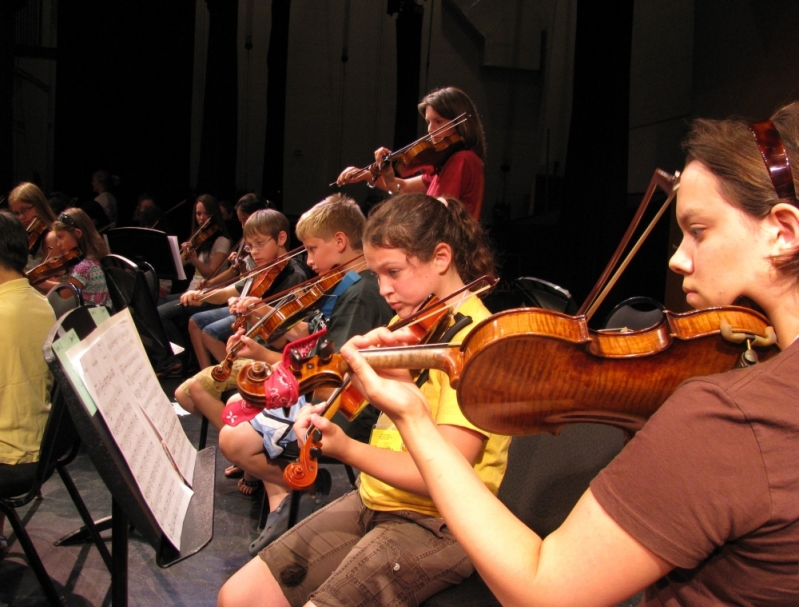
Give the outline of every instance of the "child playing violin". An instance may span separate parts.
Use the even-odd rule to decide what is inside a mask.
[[[187,290],[197,289],[200,283],[214,274],[219,267],[226,264],[231,242],[227,235],[224,221],[216,198],[208,193],[197,197],[192,218],[192,236],[188,242],[181,245],[181,256],[184,261],[195,268],[194,275]],[[218,306],[204,304],[200,310],[187,308],[180,303],[181,294],[172,294],[162,298],[158,309],[161,320],[169,341],[182,347],[186,346],[185,334],[190,316],[200,311],[208,310]],[[182,375],[183,363],[182,357],[177,356],[154,362],[158,375]]]
[[[106,306],[110,308],[112,304],[100,260],[109,254],[107,246],[87,214],[79,208],[70,208],[61,213],[51,225],[57,241],[57,249],[61,255],[65,256],[76,250],[81,253],[78,261],[65,270],[65,279],[80,290],[83,302]],[[60,283],[58,279],[48,279],[40,284],[48,291]],[[61,296],[68,299],[69,293],[65,289]]]
[[[9,207],[12,213],[19,217],[29,234],[29,258],[25,268],[28,271],[45,260],[56,244],[55,234],[51,230],[52,225],[56,218],[42,191],[35,184],[27,182],[18,185],[9,193],[8,198]]]
[[[796,605],[799,601],[799,471],[795,463],[799,447],[799,342],[799,199],[799,102],[778,110],[769,121],[751,124],[739,119],[695,120],[684,144],[687,157],[677,193],[677,220],[684,236],[668,265],[681,276],[688,303],[695,308],[729,305],[744,296],[758,304],[773,324],[782,353],[757,366],[685,381],[590,486],[561,527],[542,541],[488,492],[434,424],[423,396],[406,379],[376,374],[353,348],[396,343],[396,336],[371,334],[341,349],[368,397],[392,417],[429,487],[437,507],[495,595],[504,605],[614,605],[645,588],[644,605]]]
[[[204,289],[230,283],[229,281],[239,275],[241,269],[253,269],[256,265],[244,249],[246,243],[243,235],[237,245],[233,246],[228,258],[229,267],[220,273],[217,269],[216,275],[201,281],[196,285],[195,289]],[[241,197],[235,206],[236,217],[241,225],[242,233],[247,220],[254,213],[259,210],[270,208],[269,203],[260,196],[253,193],[248,193]]]
[[[191,290],[181,295],[181,304],[196,306],[204,302],[212,304],[228,303],[228,307],[198,313],[191,316],[188,326],[189,335],[201,370],[225,358],[225,343],[233,334],[232,325],[235,319],[234,314],[245,314],[264,297],[278,293],[304,281],[309,277],[304,266],[295,259],[291,259],[280,273],[266,289],[260,289],[260,295],[256,297],[249,296],[251,286],[260,287],[258,276],[214,290],[205,289],[201,291]],[[286,246],[290,229],[288,219],[281,213],[273,209],[257,211],[248,218],[249,229],[245,223],[242,241],[246,243],[242,251],[251,254],[246,258],[252,262],[252,269],[269,263],[287,253]],[[202,291],[208,291],[204,296]]]
[[[368,445],[351,440],[336,425],[317,415],[325,405],[314,405],[299,411],[294,430],[301,437],[311,422],[322,432],[322,452],[362,470],[359,489],[346,495],[285,533],[235,574],[221,589],[217,604],[224,605],[420,604],[428,597],[472,574],[473,566],[444,523],[434,505],[425,484],[391,420],[381,414]],[[370,269],[377,274],[381,293],[400,319],[410,316],[433,294],[442,299],[476,278],[493,274],[493,259],[480,226],[457,201],[446,203],[420,193],[393,197],[371,212],[364,234],[364,253]],[[509,438],[482,432],[466,421],[458,408],[455,394],[443,372],[432,371],[421,388],[431,405],[437,428],[480,478],[489,492],[495,494],[504,475]],[[490,315],[477,297],[457,298],[451,306],[476,323]],[[459,342],[470,328],[465,326],[452,339]]]
[[[317,303],[322,306],[308,321],[297,324],[281,342],[307,336],[323,328],[327,330],[326,338],[336,350],[352,336],[386,324],[391,316],[391,310],[380,295],[375,275],[366,270],[362,257],[362,236],[365,219],[358,205],[350,198],[337,194],[323,200],[301,216],[296,229],[298,237],[306,248],[308,266],[323,279],[337,268],[351,268]],[[288,446],[287,455],[296,455],[296,438],[290,431],[294,415],[306,403],[302,397],[285,416],[260,414],[248,424],[224,427],[220,434],[220,446],[227,457],[254,478],[263,481],[269,497],[271,511],[263,533],[250,548],[255,551],[285,530],[287,525],[289,488],[282,479],[282,468],[286,462],[275,458]],[[260,346],[245,336],[240,338],[246,345],[240,356],[275,363],[281,359],[280,352]],[[337,418],[351,436],[365,441],[376,412],[372,409],[352,424]],[[327,395],[320,392],[317,397],[323,398]],[[245,364],[240,358],[235,365]],[[236,335],[230,345],[239,339]]]
[[[462,90],[454,87],[446,87],[432,91],[421,100],[418,107],[428,126],[428,133],[438,132],[430,138],[434,144],[453,134],[459,135],[462,140],[462,148],[452,154],[434,173],[402,178],[397,177],[389,161],[378,177],[366,170],[352,167],[345,168],[339,176],[336,183],[340,186],[369,179],[370,186],[379,188],[390,193],[424,192],[433,197],[450,196],[460,200],[474,218],[479,219],[484,193],[484,178],[485,146],[483,128],[474,103]],[[382,146],[374,153],[376,163],[382,163],[383,159],[392,152]],[[445,125],[462,114],[469,117],[459,125],[441,130]]]
[[[181,302],[188,306],[197,306],[203,301],[213,304],[227,303],[228,307],[196,314],[189,321],[189,330],[202,369],[199,374],[183,383],[175,392],[178,403],[186,410],[197,415],[205,415],[216,428],[222,428],[221,405],[211,410],[201,408],[207,401],[201,398],[199,408],[192,400],[190,387],[197,381],[203,382],[208,389],[202,391],[214,394],[216,402],[223,391],[235,387],[236,376],[232,374],[217,393],[210,375],[211,362],[207,351],[219,361],[225,358],[226,342],[233,334],[231,327],[236,318],[235,314],[249,315],[251,306],[261,303],[262,297],[242,296],[243,291],[259,277],[255,276],[203,295],[201,291],[191,290],[181,295]],[[287,218],[281,213],[273,209],[258,210],[250,216],[244,227],[244,238],[248,244],[246,246],[257,266],[263,266],[288,253],[286,249],[290,227]],[[263,298],[285,291],[309,278],[302,264],[292,257],[264,293]],[[194,342],[199,339],[199,346]]]

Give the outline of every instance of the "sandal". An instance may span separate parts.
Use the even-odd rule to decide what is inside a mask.
[[[179,378],[183,377],[183,367],[182,363],[178,361],[157,371],[156,372],[156,376],[160,378]]]
[[[258,494],[263,486],[262,482],[258,479],[254,479],[250,480],[243,476],[238,482],[238,489],[241,494],[248,496],[254,496]]]
[[[225,477],[232,480],[239,479],[243,477],[244,473],[243,469],[235,465],[231,465],[226,468],[224,472]]]

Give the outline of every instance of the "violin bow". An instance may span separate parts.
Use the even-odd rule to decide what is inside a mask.
[[[251,270],[240,276],[237,276],[219,285],[203,290],[200,302],[204,301],[220,290],[236,282],[254,277],[268,270],[277,264],[301,254],[305,251],[305,247],[301,246],[273,260]]]
[[[429,133],[428,133],[407,145],[386,155],[381,162],[381,166],[385,166],[386,161],[393,156],[401,154],[410,149],[415,145],[430,138],[438,135],[451,128],[459,125],[471,118],[471,115],[464,112],[454,118],[440,127]],[[360,177],[367,172],[370,172],[371,167],[377,163],[373,163],[365,167],[361,168],[352,177]],[[329,184],[329,188],[338,185],[335,181]]]
[[[676,196],[679,186],[679,170],[672,175],[661,169],[656,169],[635,215],[612,257],[599,279],[578,311],[576,316],[585,316],[589,321],[604,300],[610,290],[616,283],[644,242]],[[659,186],[668,195],[665,201],[633,247],[611,277],[612,273],[638,226],[645,211]]]
[[[405,319],[399,321],[388,327],[392,332],[419,323],[441,312],[442,306],[453,308],[448,302],[461,295],[455,307],[467,299],[480,295],[494,287],[500,279],[486,275],[475,280],[454,291],[428,307],[424,307],[435,296],[431,295],[416,312]],[[325,401],[325,408],[322,414],[329,418],[333,416],[338,410],[340,405],[338,399],[342,392],[349,386],[351,380],[348,376],[331,394]],[[311,426],[305,434],[306,440],[315,427]]]

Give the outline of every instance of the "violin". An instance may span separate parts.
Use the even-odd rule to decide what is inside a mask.
[[[406,327],[410,327],[415,343],[421,344],[439,341],[452,325],[454,318],[447,301],[479,282],[486,281],[488,285],[477,292],[492,288],[498,280],[483,277],[459,290],[442,300],[431,296],[415,314],[388,327],[393,331]],[[321,430],[312,426],[308,430],[297,460],[288,464],[283,471],[284,482],[294,490],[305,490],[314,483],[317,475],[317,461],[321,453]],[[347,420],[353,421],[367,405],[367,401],[347,377],[328,400],[328,405],[322,417],[330,419],[340,410]],[[239,374],[239,391],[245,399],[252,396],[254,384],[246,382],[251,379],[245,368]],[[307,393],[311,386],[299,381],[299,393]],[[294,355],[292,369],[297,369],[302,362]],[[322,358],[329,358],[329,353],[323,351]],[[453,330],[458,331],[457,323]]]
[[[764,360],[776,354],[776,337],[764,316],[748,308],[729,306],[676,314],[666,311],[660,322],[651,328],[627,333],[589,330],[586,319],[539,308],[509,310],[492,316],[475,326],[461,344],[368,349],[360,352],[373,368],[432,368],[446,372],[465,417],[478,428],[504,435],[520,435],[545,432],[556,434],[564,424],[584,422],[603,423],[618,427],[630,434],[638,430],[685,379],[733,369],[743,354],[754,348]],[[342,381],[349,368],[340,354],[298,361],[292,369],[301,386],[314,377],[330,386]]]
[[[242,275],[246,270],[246,261],[250,254],[249,252],[244,250],[244,241],[243,237],[234,249],[230,254],[228,258],[229,267],[233,271],[235,275]]]
[[[454,133],[434,143],[431,139],[425,139],[414,144],[409,148],[402,148],[406,151],[392,153],[381,162],[370,165],[369,169],[374,177],[379,177],[388,162],[392,163],[395,173],[404,178],[421,173],[433,173],[441,167],[451,155],[465,147],[463,139],[458,135]]]
[[[71,263],[81,259],[82,255],[80,250],[76,248],[60,256],[49,259],[34,267],[25,274],[31,285],[36,285],[50,278],[64,274]]]
[[[677,314],[667,311],[657,325],[638,331],[594,331],[587,326],[590,318],[675,196],[679,185],[679,174],[671,175],[657,169],[633,221],[604,272],[575,316],[538,308],[505,311],[492,316],[475,326],[460,345],[369,349],[361,353],[374,368],[435,368],[447,373],[465,417],[476,426],[497,434],[518,435],[547,431],[556,435],[564,424],[582,422],[606,423],[622,429],[629,435],[636,432],[685,379],[725,371],[776,355],[776,335],[764,316],[748,308],[728,306]],[[348,367],[339,354],[305,360],[291,368],[302,384],[305,375],[318,376],[330,384],[342,381]],[[613,273],[649,201],[659,186],[667,193],[667,199],[628,256]]]
[[[38,217],[34,217],[26,229],[28,237],[28,242],[29,254],[33,255],[42,237],[49,229],[47,225]]]
[[[282,262],[285,259],[290,259],[304,252],[305,248],[301,246],[269,262],[264,263],[249,271],[241,275],[232,278],[212,287],[206,287],[201,290],[202,296],[201,301],[203,301],[218,291],[234,283],[251,278],[257,277],[264,272],[268,271],[276,263]],[[291,291],[287,291],[276,296],[272,299],[278,299],[280,295],[286,295]]]
[[[470,115],[462,113],[440,127],[402,148],[384,156],[379,162],[375,162],[358,170],[351,178],[357,180],[361,178],[367,173],[371,173],[373,179],[380,177],[390,163],[395,173],[404,178],[410,177],[420,173],[434,173],[456,152],[464,148],[465,144],[462,138],[455,132],[443,137],[434,143],[433,139],[450,129],[468,120]],[[330,186],[337,185],[334,181]]]
[[[274,282],[274,281],[288,264],[290,259],[287,255],[285,258],[275,262],[264,271],[252,279],[249,289],[246,293],[242,292],[242,296],[261,297],[267,292]],[[234,332],[246,326],[246,314],[237,314],[232,326]]]
[[[219,226],[213,222],[213,217],[209,217],[192,235],[189,240],[181,245],[181,258],[185,261],[205,242],[212,236],[219,231]]]
[[[257,336],[262,338],[264,342],[268,343],[278,329],[283,327],[287,328],[300,321],[303,313],[318,302],[325,293],[336,286],[350,270],[354,269],[356,262],[362,260],[362,256],[358,256],[355,260],[314,279],[276,296],[270,301],[274,301],[280,298],[280,304],[274,307],[250,328],[246,335],[252,338]],[[224,381],[229,378],[233,364],[244,345],[244,341],[237,341],[228,351],[224,360],[212,370],[212,377],[217,381]]]

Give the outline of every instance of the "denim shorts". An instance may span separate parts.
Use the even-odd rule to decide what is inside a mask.
[[[231,326],[235,319],[226,306],[218,309],[209,310],[192,315],[191,319],[203,332],[207,333],[216,340],[224,342],[233,334]]]
[[[434,518],[411,511],[376,512],[365,507],[357,491],[345,495],[293,527],[259,554],[266,563],[291,605],[298,607],[310,600],[318,607],[348,605],[402,606],[419,604],[431,596],[462,581],[474,571],[472,563],[440,518]]]

